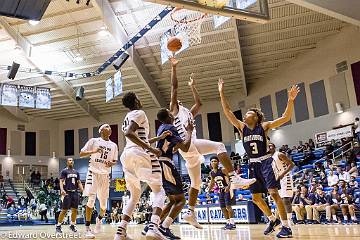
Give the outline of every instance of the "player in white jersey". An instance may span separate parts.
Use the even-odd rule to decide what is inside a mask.
[[[234,168],[223,143],[202,139],[196,139],[196,131],[194,128],[192,135],[192,143],[188,152],[179,151],[182,156],[185,160],[191,182],[191,187],[189,191],[189,199],[188,203],[189,207],[189,211],[183,215],[184,219],[196,228],[202,228],[198,222],[194,211],[200,187],[202,182],[201,177],[201,164],[204,160],[203,155],[212,154],[216,154],[222,164],[230,177],[231,189],[247,187],[255,182],[255,179],[244,179],[239,176],[235,175]],[[190,110],[184,107],[178,99],[177,97],[178,87],[178,83],[176,69],[178,62],[175,58],[170,58],[170,62],[172,67],[171,74],[171,94],[170,111],[175,116],[175,120],[174,124],[178,132],[184,140],[187,132],[184,127],[188,124],[189,120],[193,122],[195,117],[198,113],[202,104],[201,103],[199,95],[196,88],[194,79],[191,76],[189,84],[194,97],[195,103]]]
[[[142,104],[134,92],[127,92],[122,100],[123,105],[130,110],[127,114],[122,125],[122,130],[126,138],[126,145],[120,159],[122,164],[125,175],[126,186],[130,193],[130,199],[127,205],[123,209],[122,219],[115,235],[114,240],[124,240],[129,239],[126,232],[127,226],[130,220],[136,205],[139,201],[141,194],[141,187],[140,182],[144,182],[148,184],[154,194],[154,200],[152,204],[153,211],[149,225],[149,229],[146,235],[146,239],[167,239],[161,233],[158,228],[160,221],[160,215],[165,203],[165,192],[162,186],[162,177],[161,168],[157,156],[160,156],[161,150],[151,147],[148,137],[149,133],[149,123],[145,112],[141,110]]]
[[[288,218],[289,225],[291,225],[292,213],[292,199],[294,191],[293,176],[292,178],[291,170],[294,168],[295,164],[283,153],[276,151],[276,147],[273,143],[269,143],[269,153],[272,154],[273,161],[272,166],[274,170],[275,177],[280,180],[281,190],[280,188],[279,194],[282,199],[284,203]]]
[[[84,191],[83,195],[88,197],[88,201],[86,207],[86,216],[85,223],[86,227],[85,238],[95,238],[94,234],[100,232],[102,219],[106,212],[109,193],[109,175],[111,170],[110,168],[115,165],[118,159],[118,148],[116,144],[109,139],[111,132],[110,124],[103,124],[99,129],[100,137],[90,139],[81,150],[80,157],[86,157],[90,156],[89,166],[86,179]],[[96,199],[98,198],[100,205],[100,209],[99,214],[96,220],[96,225],[94,233],[93,232],[90,228],[91,216]]]

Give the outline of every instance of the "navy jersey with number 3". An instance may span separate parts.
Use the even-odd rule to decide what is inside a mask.
[[[242,135],[243,145],[246,152],[249,158],[257,158],[262,157],[266,155],[268,151],[268,147],[267,138],[264,130],[261,124],[259,124],[253,129],[251,129],[246,126],[243,129]]]
[[[211,175],[219,189],[223,190],[224,188],[228,186],[227,182],[226,181],[225,174],[223,173],[221,168],[220,168],[215,172],[216,171],[211,171]]]

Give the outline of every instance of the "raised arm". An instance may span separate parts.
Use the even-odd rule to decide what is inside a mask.
[[[281,179],[294,168],[295,164],[284,154],[283,153],[279,153],[279,155],[278,155],[280,160],[285,163],[286,167],[284,171],[280,173],[280,174],[278,178],[279,179]]]
[[[133,121],[131,121],[131,122],[125,133],[125,137],[126,137],[131,141],[137,145],[147,150],[148,150],[158,156],[162,155],[161,154],[161,151],[158,149],[152,147],[147,143],[140,139],[136,133],[135,132],[139,127],[137,123]]]
[[[292,86],[288,93],[288,101],[286,109],[282,116],[282,117],[279,118],[272,121],[266,122],[263,123],[263,127],[265,131],[279,127],[291,120],[292,115],[293,113],[294,105],[294,101],[300,91],[299,87],[297,85],[293,85],[295,86]]]
[[[170,60],[171,68],[171,96],[170,107],[170,111],[173,115],[177,115],[178,111],[178,101],[177,97],[178,93],[178,82],[176,68],[179,61],[173,57],[168,60]]]
[[[159,136],[154,137],[148,140],[150,144],[154,143],[160,140],[164,139],[168,136],[172,134],[171,131],[166,131],[164,132]]]
[[[196,87],[196,83],[193,77],[193,72],[190,76],[190,81],[188,83],[189,87],[190,86],[193,96],[195,104],[192,106],[191,110],[190,110],[194,118],[197,115],[202,105],[199,94]]]
[[[220,95],[223,111],[226,117],[230,123],[242,132],[243,129],[245,125],[243,122],[236,118],[236,117],[231,110],[227,100],[225,97],[224,90],[224,83],[223,79],[219,79],[218,84],[218,88]]]

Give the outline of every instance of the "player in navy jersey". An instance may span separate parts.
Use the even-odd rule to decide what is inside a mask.
[[[210,184],[208,188],[208,192],[212,190],[215,184],[219,190],[218,196],[219,194],[219,199],[220,207],[223,213],[226,220],[227,220],[226,224],[224,228],[226,230],[232,230],[236,228],[235,222],[234,222],[232,205],[235,203],[235,199],[233,195],[230,191],[234,191],[230,188],[229,181],[229,177],[226,170],[223,168],[219,168],[219,160],[216,156],[212,156],[210,160],[212,169],[210,173],[211,179]]]
[[[259,109],[253,108],[248,110],[244,117],[244,121],[238,120],[231,110],[225,97],[224,88],[224,81],[220,78],[219,81],[218,86],[224,113],[228,120],[241,132],[244,148],[249,158],[250,178],[255,178],[256,182],[250,186],[253,201],[263,212],[269,219],[269,224],[263,234],[267,235],[274,231],[276,226],[282,223],[282,228],[276,237],[283,238],[292,237],[292,232],[288,223],[287,216],[284,204],[279,194],[280,184],[274,173],[272,166],[273,158],[268,152],[268,141],[267,134],[270,129],[274,129],[281,126],[291,120],[294,106],[294,101],[299,92],[298,85],[292,86],[288,93],[288,103],[285,111],[281,118],[271,121],[264,121],[263,113]],[[280,216],[281,222],[272,214],[270,209],[264,200],[262,194],[269,192],[269,193],[275,202]]]
[[[83,187],[81,182],[79,173],[73,168],[74,162],[72,158],[67,158],[67,168],[63,169],[60,174],[60,186],[62,202],[62,210],[59,216],[58,221],[56,225],[56,233],[62,233],[61,225],[66,215],[68,210],[71,209],[71,220],[70,231],[77,232],[76,225],[77,210],[79,203],[79,192],[77,191],[83,192]]]
[[[185,152],[189,150],[191,142],[191,138],[194,127],[193,123],[189,121],[189,122],[185,129],[188,134],[184,141],[180,136],[176,128],[173,124],[175,119],[168,109],[161,109],[157,114],[157,119],[162,123],[157,132],[157,137],[148,140],[151,143],[158,141],[156,147],[161,150],[161,156],[159,157],[159,161],[162,171],[162,177],[163,187],[167,196],[169,199],[169,203],[164,208],[160,217],[162,221],[159,229],[166,238],[173,239],[180,239],[180,237],[175,236],[169,229],[170,226],[180,213],[184,206],[186,201],[183,189],[182,179],[174,164],[173,157],[174,153],[179,149]],[[147,231],[147,227],[144,228],[143,234]]]

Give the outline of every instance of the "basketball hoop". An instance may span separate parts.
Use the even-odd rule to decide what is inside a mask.
[[[205,13],[198,12],[184,9],[180,8],[175,8],[171,14],[171,19],[176,23],[175,28],[174,26],[176,32],[185,32],[188,37],[190,46],[194,46],[200,44],[201,42],[201,26],[204,21],[207,14]]]

